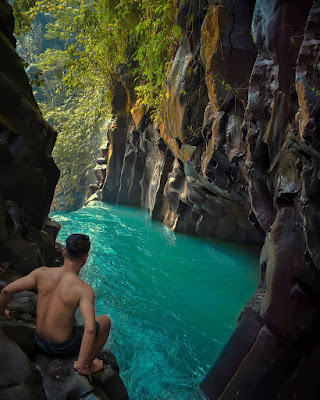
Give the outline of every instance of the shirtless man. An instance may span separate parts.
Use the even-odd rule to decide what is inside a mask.
[[[92,288],[81,280],[78,276],[80,270],[87,261],[90,245],[89,237],[81,234],[73,234],[66,239],[66,246],[63,250],[64,262],[63,266],[55,268],[42,267],[34,270],[30,274],[11,283],[2,289],[0,296],[0,315],[9,317],[9,312],[6,307],[13,294],[26,290],[37,288],[38,295],[37,304],[37,319],[35,339],[38,347],[48,355],[62,357],[78,355],[78,359],[74,363],[74,367],[81,375],[88,375],[90,380],[93,373],[103,369],[103,361],[96,358],[107,340],[111,325],[110,319],[106,316],[98,316],[95,321],[94,300],[94,294]],[[74,316],[78,305],[85,325],[77,327],[74,323]]]

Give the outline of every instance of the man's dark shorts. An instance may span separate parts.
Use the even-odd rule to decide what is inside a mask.
[[[38,347],[46,354],[50,356],[62,357],[66,357],[79,354],[82,339],[84,332],[84,325],[75,325],[72,333],[66,341],[62,343],[51,343],[42,338],[35,333],[35,340]],[[96,337],[98,336],[100,329],[99,323],[95,320],[96,328]]]

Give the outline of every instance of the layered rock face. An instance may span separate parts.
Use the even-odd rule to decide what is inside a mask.
[[[100,197],[103,201],[143,206],[149,210],[152,218],[163,221],[166,225],[179,232],[212,237],[219,239],[252,244],[262,243],[263,237],[247,218],[251,211],[248,170],[245,157],[247,152],[246,135],[242,130],[250,74],[257,52],[250,35],[251,14],[246,5],[239,5],[235,13],[241,13],[241,17],[233,22],[229,28],[224,26],[233,16],[228,16],[228,8],[222,5],[208,7],[205,2],[186,2],[181,6],[178,17],[179,23],[185,35],[176,54],[166,86],[166,96],[162,106],[161,119],[154,125],[142,110],[135,107],[129,79],[125,73],[120,73],[115,89],[113,104],[114,118],[110,125],[108,135],[108,145],[104,150],[96,169],[98,181],[95,189],[101,188]]]
[[[44,120],[33,96],[31,87],[22,65],[22,61],[15,51],[15,39],[13,35],[13,18],[10,6],[4,0],[0,2],[0,52],[1,56],[0,71],[0,217],[0,263],[11,263],[20,273],[24,274],[41,265],[55,265],[55,249],[54,244],[57,228],[51,223],[46,224],[55,186],[59,176],[59,172],[51,156],[52,151],[56,138],[56,133]]]
[[[129,79],[122,73],[115,87],[114,114],[108,133],[108,143],[102,151],[97,170],[96,197],[108,202],[137,205],[147,208],[152,216],[177,231],[244,243],[262,243],[260,287],[241,314],[235,331],[219,358],[203,382],[202,388],[210,399],[232,400],[315,399],[319,397],[320,347],[319,292],[320,248],[319,244],[320,134],[320,1],[251,0],[197,1],[188,0],[181,3],[177,20],[184,34],[170,71],[160,121],[152,124],[146,113],[135,107]]]

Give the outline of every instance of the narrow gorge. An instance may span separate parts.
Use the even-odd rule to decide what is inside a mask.
[[[140,102],[135,89],[135,80],[127,64],[118,65],[112,86],[111,117],[107,126],[107,136],[94,170],[97,182],[91,184],[86,204],[96,201],[139,207],[149,211],[150,216],[176,232],[247,245],[260,246],[260,284],[240,315],[235,330],[217,360],[212,360],[212,368],[203,378],[201,389],[209,400],[316,400],[319,396],[320,355],[319,351],[320,241],[320,200],[320,0],[315,0],[186,0],[177,2],[176,22],[181,31],[167,74],[157,116]],[[6,276],[24,275],[43,264],[53,266],[58,262],[55,241],[60,227],[48,217],[59,173],[51,155],[58,133],[44,120],[35,100],[21,61],[16,52],[11,8],[6,1],[0,0],[0,85],[1,89],[0,112],[0,271]],[[40,378],[34,372],[30,380],[32,388],[39,387]],[[0,395],[9,389],[1,385]],[[0,339],[4,344],[8,339],[1,335]]]
[[[135,105],[132,84],[124,65],[120,71],[114,89],[113,118],[108,129],[108,140],[95,169],[98,182],[90,187],[94,198],[107,202],[140,206],[148,209],[152,218],[161,221],[175,231],[242,243],[263,245],[260,258],[261,278],[260,286],[241,314],[235,332],[202,384],[202,388],[210,399],[228,400],[233,399],[255,400],[288,399],[316,399],[319,395],[318,379],[319,283],[319,168],[320,52],[320,1],[226,1],[185,1],[180,6],[177,19],[183,35],[169,73],[161,116],[155,124],[151,122],[148,114]]]

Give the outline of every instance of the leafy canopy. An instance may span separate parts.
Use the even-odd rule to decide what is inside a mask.
[[[152,110],[156,116],[163,93],[163,85],[168,67],[181,35],[179,27],[175,24],[176,0],[17,0],[13,3],[20,54],[29,65],[28,72],[34,87],[35,95],[46,118],[59,132],[57,143],[54,152],[55,159],[61,171],[61,178],[58,185],[58,191],[69,197],[68,201],[72,202],[76,192],[81,191],[81,184],[85,182],[93,166],[102,137],[101,127],[109,116],[112,91],[119,67],[125,65],[133,83],[134,100],[135,104]]]
[[[135,91],[137,95],[137,101],[147,107],[157,108],[168,66],[181,35],[180,29],[175,23],[175,16],[177,11],[176,0],[26,0],[15,0],[14,5],[15,14],[18,19],[17,33],[24,33],[29,29],[34,19],[40,13],[51,13],[56,21],[47,25],[46,39],[58,39],[64,41],[65,45],[64,51],[66,59],[62,73],[62,84],[72,89],[87,85],[88,75],[93,85],[102,82],[111,89],[118,66],[125,63],[135,80]]]

